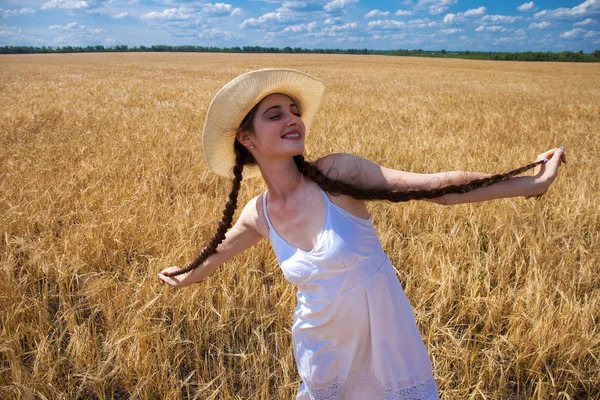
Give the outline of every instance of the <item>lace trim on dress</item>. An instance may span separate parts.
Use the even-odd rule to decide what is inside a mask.
[[[390,388],[383,389],[382,396],[384,400],[437,400],[439,397],[436,384],[433,378],[431,378],[426,381],[410,387],[399,390],[395,390]]]
[[[435,380],[431,377],[425,381],[409,387],[397,390],[385,387],[372,375],[364,372],[348,378],[344,384],[336,383],[330,387],[315,389],[305,386],[310,395],[311,399],[316,400],[339,400],[341,395],[345,389],[349,389],[356,384],[364,383],[374,385],[380,390],[382,400],[438,400],[439,397]]]
[[[337,383],[332,386],[326,388],[316,389],[311,389],[307,387],[308,391],[312,400],[338,400],[342,385]]]

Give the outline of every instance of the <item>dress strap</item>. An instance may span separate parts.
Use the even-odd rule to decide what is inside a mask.
[[[270,231],[270,232],[274,230],[274,229],[271,222],[267,212],[266,199],[267,195],[267,191],[266,190],[263,194],[263,200],[262,198],[263,208],[263,212],[267,221]]]
[[[317,187],[319,191],[322,195],[325,201],[326,208],[329,208],[329,203],[331,202],[324,190],[321,189],[320,186],[317,185]]]

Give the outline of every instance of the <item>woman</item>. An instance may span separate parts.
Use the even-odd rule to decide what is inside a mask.
[[[170,267],[157,274],[162,283],[181,288],[202,280],[224,262],[267,237],[271,241],[285,278],[298,287],[297,303],[292,330],[295,359],[303,382],[296,399],[438,399],[438,394],[427,352],[416,326],[413,313],[395,274],[392,264],[383,251],[365,204],[365,199],[387,199],[393,201],[423,199],[441,204],[454,204],[517,196],[538,196],[544,193],[556,177],[561,161],[566,162],[563,147],[539,154],[536,162],[503,175],[491,175],[469,172],[450,172],[434,174],[419,174],[388,169],[362,158],[347,154],[330,154],[312,163],[303,160],[304,140],[322,99],[324,87],[320,81],[299,71],[283,69],[266,69],[243,74],[227,84],[216,95],[209,108],[203,133],[203,146],[208,168],[221,175],[234,178],[232,191],[216,235],[198,257],[186,268]],[[238,220],[229,232],[243,170],[245,177],[259,175],[265,180],[268,190],[247,203]],[[512,178],[516,174],[537,166],[536,175]]]

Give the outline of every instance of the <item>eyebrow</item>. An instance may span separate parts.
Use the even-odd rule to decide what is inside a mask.
[[[269,110],[274,109],[281,109],[281,107],[280,105],[277,105],[270,107],[265,110],[262,115],[265,115]],[[297,105],[291,102],[290,107],[296,107],[297,109]]]

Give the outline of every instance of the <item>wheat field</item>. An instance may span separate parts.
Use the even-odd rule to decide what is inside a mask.
[[[265,67],[297,68],[322,79],[328,89],[307,141],[307,159],[312,160],[331,152],[350,152],[392,168],[424,173],[454,170],[504,172],[528,163],[545,150],[564,144],[568,159],[551,189],[540,199],[515,198],[446,207],[424,202],[401,203],[368,202],[376,229],[409,299],[430,356],[441,399],[600,399],[600,151],[600,68],[597,64],[521,63],[375,56],[127,53],[95,54],[0,56],[0,398],[14,399],[292,399],[300,383],[292,353],[290,332],[296,289],[284,279],[267,239],[224,264],[205,281],[183,290],[160,285],[155,274],[169,265],[186,265],[216,231],[231,183],[207,171],[202,155],[201,132],[207,107],[218,88],[242,72]],[[240,205],[267,188],[260,178],[241,182]]]

